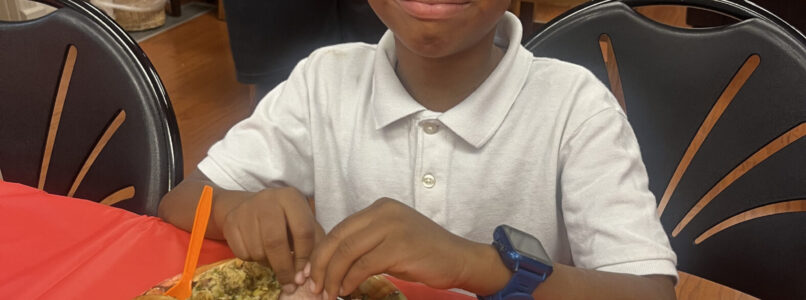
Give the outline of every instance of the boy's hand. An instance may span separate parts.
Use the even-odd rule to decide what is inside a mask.
[[[412,208],[392,199],[380,199],[370,206],[347,218],[335,227],[316,248],[311,256],[311,265],[310,276],[315,284],[314,291],[319,294],[324,288],[326,300],[334,299],[338,295],[346,295],[352,291],[364,280],[373,274],[386,273],[402,279],[421,282],[436,288],[456,287],[468,277],[465,250],[474,243],[452,234]]]
[[[223,233],[230,247],[235,255],[242,259],[261,262],[268,261],[286,292],[293,292],[296,287],[296,281],[304,282],[301,270],[307,263],[315,244],[323,238],[324,232],[321,226],[317,223],[305,197],[294,188],[264,189],[241,202],[227,214],[223,229]]]

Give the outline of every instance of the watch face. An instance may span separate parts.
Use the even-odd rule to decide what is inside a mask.
[[[502,226],[502,227],[508,238],[513,248],[522,255],[523,255],[538,261],[548,266],[553,266],[550,259],[539,240],[532,236],[526,233],[509,226]]]

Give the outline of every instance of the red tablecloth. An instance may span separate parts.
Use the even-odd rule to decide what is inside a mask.
[[[89,201],[53,195],[22,185],[0,181],[0,294],[2,299],[131,299],[162,280],[182,272],[189,234],[155,217],[142,216],[123,210]],[[467,296],[428,288],[422,285],[393,280],[409,299],[473,299]],[[203,244],[199,265],[210,263],[234,256],[225,243],[207,240]]]

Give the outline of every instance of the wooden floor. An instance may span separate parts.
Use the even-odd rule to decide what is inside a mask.
[[[143,42],[141,46],[148,55],[158,71],[171,99],[178,121],[183,149],[185,174],[192,172],[197,164],[205,155],[207,150],[213,143],[222,138],[228,129],[238,121],[248,116],[251,112],[253,104],[249,86],[238,83],[235,78],[234,64],[232,60],[225,23],[217,19],[213,12],[190,21]],[[756,299],[725,287],[682,273],[677,289],[678,299]],[[659,10],[647,9],[641,12],[673,24],[682,24],[684,17],[679,10]]]
[[[163,82],[173,105],[178,122],[183,150],[184,166],[185,174],[189,174],[206,154],[207,149],[216,141],[221,139],[229,128],[250,114],[253,107],[249,87],[236,81],[234,64],[231,56],[225,22],[219,20],[211,12],[144,41],[141,46],[153,63]]]

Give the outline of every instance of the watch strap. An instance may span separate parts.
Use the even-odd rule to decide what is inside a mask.
[[[521,269],[515,272],[505,288],[492,295],[486,296],[477,296],[481,300],[506,300],[529,299],[533,299],[531,294],[546,278],[546,274],[537,274]]]

